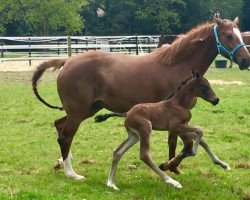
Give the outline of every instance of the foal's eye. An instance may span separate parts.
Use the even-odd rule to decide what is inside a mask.
[[[228,40],[232,40],[233,38],[231,34],[230,34],[226,36]]]
[[[208,93],[210,89],[208,86],[204,85],[201,87],[201,88],[204,93]]]

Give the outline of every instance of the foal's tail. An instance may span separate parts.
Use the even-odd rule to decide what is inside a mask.
[[[49,107],[55,109],[63,110],[63,107],[54,106],[48,103],[43,99],[42,98],[39,94],[37,90],[37,83],[38,81],[46,70],[47,69],[52,67],[55,69],[53,70],[59,69],[65,64],[66,60],[62,59],[56,59],[52,60],[44,62],[38,66],[36,70],[33,75],[32,80],[32,85],[34,93],[39,100],[44,104]]]
[[[95,122],[102,122],[108,119],[109,118],[117,116],[120,117],[126,117],[126,113],[107,113],[109,114],[97,115],[95,118]]]

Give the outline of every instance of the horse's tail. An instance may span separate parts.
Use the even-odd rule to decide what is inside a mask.
[[[126,113],[107,113],[109,114],[97,115],[95,118],[95,122],[102,122],[108,119],[108,118],[117,116],[120,117],[126,117]]]
[[[59,69],[65,64],[66,60],[64,59],[56,59],[52,60],[44,62],[38,66],[36,70],[33,75],[32,80],[32,85],[34,93],[39,100],[44,104],[49,107],[55,109],[63,110],[63,107],[54,106],[48,103],[43,99],[42,98],[39,94],[37,90],[37,83],[38,81],[46,70],[47,69],[52,67],[55,69],[53,70]]]

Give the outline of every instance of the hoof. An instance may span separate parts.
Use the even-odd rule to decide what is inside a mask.
[[[179,184],[174,187],[180,189],[182,188],[182,186],[179,182]]]
[[[230,166],[228,165],[224,167],[223,166],[224,170],[231,170]]]
[[[170,184],[176,188],[180,189],[181,187],[182,189],[182,185],[177,181],[176,181],[173,179],[169,177],[169,179],[165,181],[166,183]]]
[[[113,189],[118,191],[119,189],[119,188],[115,186],[116,185],[110,182],[108,182],[107,185],[109,187],[113,188]]]
[[[219,165],[225,170],[231,170],[230,166],[228,164],[224,162],[220,161],[221,162],[215,162],[215,164]]]
[[[171,167],[167,161],[159,165],[159,168],[163,171],[167,171],[168,170],[176,174],[178,174],[183,173],[176,167]]]
[[[63,161],[60,159],[59,159],[55,162],[54,167],[55,172],[56,171],[62,169],[64,165],[63,166]]]
[[[85,179],[85,177],[77,174],[71,174],[73,175],[68,175],[66,176],[75,180],[81,180]]]

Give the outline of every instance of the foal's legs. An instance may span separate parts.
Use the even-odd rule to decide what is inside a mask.
[[[184,148],[182,149],[181,153],[179,153],[176,157],[172,157],[170,160],[170,162],[166,161],[159,166],[162,171],[166,171],[169,170],[177,174],[181,173],[180,172],[177,167],[178,167],[182,160],[186,157],[192,154],[193,140],[189,137],[185,136],[185,134],[183,135],[179,135],[182,140],[184,144]]]
[[[196,153],[194,149],[193,151],[193,144],[192,140],[188,134],[189,133],[180,133],[179,135],[181,138],[184,144],[184,147],[180,153],[174,158],[169,161],[169,163],[163,163],[165,164],[164,167],[165,171],[169,169],[176,168],[178,167],[184,158],[191,156],[195,156]]]
[[[178,135],[172,132],[169,132],[168,142],[169,150],[169,160],[170,160],[175,157],[175,153],[177,144],[177,141]],[[174,174],[179,174],[182,172],[177,168],[169,168],[168,163],[168,161],[167,161],[163,162],[163,163],[159,165],[159,168],[163,171],[164,171],[171,170],[169,171],[176,173]]]
[[[170,160],[175,157],[175,152],[177,144],[177,141],[178,135],[174,133],[170,132],[169,133],[168,141],[169,149],[169,160]]]
[[[152,130],[151,126],[150,129],[147,127],[144,129],[139,130],[140,138],[140,159],[146,164],[155,172],[167,183],[177,188],[182,188],[181,184],[165,174],[153,161],[151,157],[149,152],[150,144],[150,135]]]
[[[133,145],[139,141],[139,137],[135,134],[132,132],[128,131],[128,138],[121,144],[120,145],[113,153],[113,158],[112,165],[108,180],[107,185],[107,186],[112,188],[116,190],[120,190],[115,186],[114,182],[115,174],[116,174],[117,166],[120,160],[126,151],[132,147]]]
[[[221,161],[213,152],[209,147],[206,141],[205,140],[204,136],[203,138],[201,138],[200,144],[205,150],[214,163],[221,166],[222,168],[226,170],[230,170],[230,166],[225,162]],[[192,133],[190,134],[191,138],[195,139],[195,135],[196,134]]]

